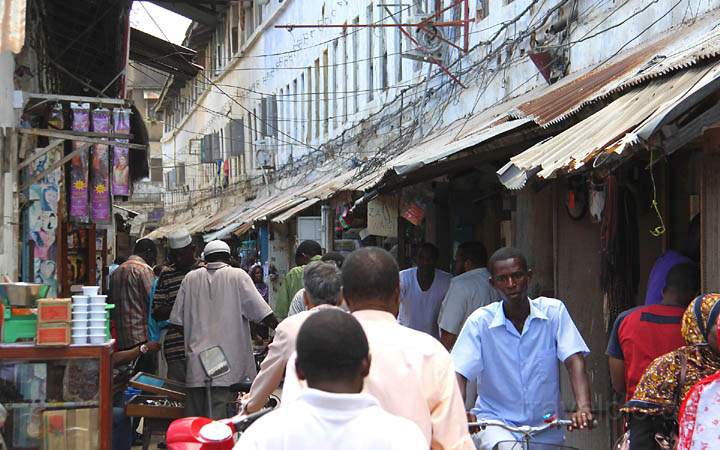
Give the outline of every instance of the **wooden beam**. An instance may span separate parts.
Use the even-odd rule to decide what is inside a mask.
[[[55,131],[73,136],[85,137],[94,138],[117,139],[133,139],[133,134],[126,133],[104,132],[91,132],[87,131],[65,130],[42,129],[36,128],[31,128],[29,129],[22,129],[24,130],[47,131]],[[30,133],[24,133],[27,134],[33,134],[32,132]]]
[[[115,140],[102,139],[68,133],[64,131],[58,131],[43,129],[26,129],[20,128],[19,131],[21,134],[25,134],[50,137],[83,142],[94,144],[98,144],[121,147],[127,147],[133,149],[146,150],[147,146],[139,144],[126,143]]]
[[[74,157],[78,155],[83,151],[87,151],[91,144],[87,144],[81,146],[76,149],[59,161],[53,164],[44,171],[34,176],[28,181],[24,182],[19,188],[19,192],[23,191],[31,185],[34,184],[46,176],[53,171],[62,166],[69,161]]]
[[[49,143],[49,145],[43,148],[39,149],[29,157],[17,165],[18,172],[22,170],[25,167],[29,165],[36,160],[46,154],[53,149],[64,143],[66,139],[55,139]]]
[[[690,122],[681,128],[674,131],[668,138],[663,141],[663,149],[666,154],[670,155],[689,142],[703,135],[705,129],[714,125],[720,123],[720,103],[713,106],[698,116]]]
[[[124,106],[128,102],[124,99],[78,96],[70,95],[52,94],[34,93],[24,92],[22,97],[29,99],[38,99],[48,101],[60,101],[84,103],[89,103],[107,105],[115,105]]]
[[[701,286],[703,292],[717,292],[720,288],[720,179],[717,175],[720,171],[720,128],[713,128],[703,134],[703,146],[701,170],[701,204],[700,208],[701,236],[701,259],[700,263],[701,273]]]

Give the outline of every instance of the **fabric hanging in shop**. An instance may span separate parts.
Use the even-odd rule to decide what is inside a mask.
[[[129,152],[128,147],[113,147],[113,165],[112,188],[112,194],[116,196],[130,196]],[[117,108],[113,110],[113,125],[115,133],[130,133],[130,109]]]
[[[33,241],[34,245],[33,256],[33,263],[34,273],[31,278],[37,283],[49,285],[47,296],[52,297],[57,296],[57,270],[56,266],[57,250],[58,203],[60,196],[60,185],[63,171],[59,168],[48,174],[38,182],[29,187],[28,197],[31,201],[28,210],[28,224],[29,238],[26,242]],[[46,168],[60,160],[62,156],[60,149],[55,149],[42,156],[32,163],[28,170],[28,176],[32,178],[46,170]],[[56,106],[51,113],[52,126],[62,130],[63,124],[62,107]]]
[[[78,222],[89,222],[88,193],[88,144],[80,141],[72,141],[73,151],[84,148],[79,154],[72,158],[70,170],[70,209],[69,216],[71,220]],[[89,132],[90,118],[89,104],[79,104],[73,103],[71,107],[73,114],[73,119],[72,130]]]
[[[620,182],[614,174],[606,178],[606,201],[601,223],[601,286],[607,302],[606,329],[613,325],[616,318],[621,312],[634,306],[639,283],[639,243],[636,202],[629,189]]]
[[[104,144],[96,144],[92,146],[91,154],[92,156],[92,179],[91,202],[92,206],[91,213],[91,218],[93,222],[100,223],[110,223],[110,211],[109,166],[109,146]],[[111,131],[111,115],[110,110],[103,108],[99,108],[92,111],[93,132],[108,133]]]

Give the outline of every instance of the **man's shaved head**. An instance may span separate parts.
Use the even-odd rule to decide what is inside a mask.
[[[345,260],[342,269],[343,294],[351,310],[365,309],[370,303],[377,306],[384,305],[389,312],[393,312],[399,291],[399,269],[395,260],[389,252],[378,247],[368,247],[353,251]]]

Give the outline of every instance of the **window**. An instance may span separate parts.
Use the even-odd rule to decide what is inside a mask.
[[[343,29],[342,38],[342,50],[343,54],[342,59],[342,74],[343,72],[342,81],[342,89],[343,111],[342,113],[344,120],[347,120],[348,110],[348,100],[350,96],[348,88],[349,87],[348,78],[349,73],[348,66],[349,61],[348,54],[348,49],[347,34],[346,29]]]
[[[301,139],[300,129],[301,109],[301,103],[298,91],[298,82],[296,78],[293,82],[293,87],[291,100],[293,101],[292,105],[294,109],[293,118],[292,125],[293,123],[293,136],[297,142]]]
[[[239,33],[240,15],[239,11],[240,7],[236,2],[230,2],[230,12],[228,15],[230,23],[229,29],[230,31],[230,54],[234,56],[239,49]]]
[[[281,98],[284,115],[285,131],[286,137],[293,136],[292,121],[291,122],[292,110],[292,102],[293,97],[290,95],[291,91],[290,84],[287,84],[285,90],[285,97]]]
[[[247,147],[249,154],[247,159],[248,165],[251,169],[253,167],[254,155],[254,134],[253,121],[253,117],[252,113],[248,111],[247,116],[248,138],[248,143]]]
[[[226,36],[225,31],[225,21],[221,19],[218,23],[218,27],[215,34],[215,75],[219,75],[222,69],[225,65],[225,40]]]
[[[353,105],[354,111],[356,114],[359,110],[359,57],[358,53],[359,51],[358,35],[361,30],[358,28],[352,28],[352,43],[353,65],[353,90],[354,100]],[[353,18],[353,24],[359,25],[359,17]]]
[[[321,75],[320,60],[319,58],[314,61],[314,84],[313,88],[314,90],[313,94],[314,100],[314,135],[316,139],[319,138],[321,111],[321,82],[322,84]]]
[[[302,73],[300,80],[300,95],[297,99],[301,102],[300,105],[300,115],[298,118],[300,125],[300,135],[299,140],[306,139],[306,126],[307,124],[305,120],[307,114],[306,110],[308,109],[306,99],[305,73]]]
[[[388,89],[388,56],[386,39],[387,29],[383,27],[378,29],[380,35],[379,40],[380,66],[380,85],[384,89]],[[381,23],[385,23],[392,20],[386,15],[385,9],[382,8],[378,10],[381,17]]]
[[[333,48],[332,55],[332,93],[331,93],[333,101],[332,104],[332,115],[333,129],[337,128],[338,102],[338,97],[339,85],[337,77],[338,71],[337,69],[338,63],[339,39],[335,39],[332,44]]]
[[[282,107],[278,109],[276,113],[277,115],[277,120],[279,131],[285,134],[287,130],[285,129],[286,125],[285,118],[284,103],[281,103]],[[279,92],[280,101],[283,102],[284,100],[284,92],[286,91],[282,87]],[[276,134],[277,136],[277,131]]]
[[[249,40],[255,29],[255,21],[253,3],[243,2],[243,19],[244,42],[247,42]]]
[[[163,183],[163,158],[150,158],[150,181],[154,183]]]
[[[374,61],[374,29],[368,26],[367,31],[367,68],[368,66],[367,81],[368,92],[367,99],[369,103],[374,100],[374,76],[375,72]],[[366,19],[368,24],[374,23],[373,14],[373,5],[372,3],[367,6]]]
[[[323,104],[323,131],[326,136],[328,134],[329,120],[329,79],[328,75],[329,71],[329,57],[328,50],[324,49],[322,57],[322,84],[323,96],[322,100]]]
[[[450,36],[450,40],[455,42],[459,41],[462,36],[463,29],[462,26],[458,26],[449,28]],[[458,21],[462,19],[462,3],[458,3],[452,7],[451,14],[451,21]],[[478,5],[482,4],[482,0],[478,0]],[[451,2],[455,0],[453,0],[447,0]]]
[[[306,68],[305,100],[306,112],[305,120],[307,125],[306,128],[306,134],[305,139],[308,144],[312,138],[312,119],[313,115],[312,106],[312,67]]]
[[[400,84],[403,78],[403,66],[404,62],[402,56],[402,32],[400,27],[396,27],[395,36],[395,52],[397,53],[396,58],[396,82]],[[403,23],[403,17],[402,13],[405,6],[398,4],[396,14],[394,19],[396,23]]]
[[[476,22],[477,22],[489,16],[489,0],[477,0],[476,11]]]

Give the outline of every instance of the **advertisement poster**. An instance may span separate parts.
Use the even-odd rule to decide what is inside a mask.
[[[34,242],[33,258],[34,278],[35,282],[49,285],[50,289],[47,295],[51,297],[57,296],[57,269],[56,265],[57,251],[58,203],[60,196],[61,170],[57,169],[47,175],[37,183],[30,186],[28,194],[30,202],[28,223],[29,239]],[[31,164],[29,171],[31,177],[43,172],[48,167],[60,159],[61,150],[55,150],[43,156]]]
[[[112,152],[113,159],[112,160],[113,167],[112,178],[112,193],[116,196],[130,196],[129,157],[129,149],[126,147],[113,147]],[[114,131],[117,133],[130,133],[130,109],[115,108],[112,113],[113,117]]]
[[[70,208],[69,215],[71,220],[79,222],[89,222],[88,187],[88,150],[79,152],[81,153],[72,158],[70,170]],[[72,130],[77,131],[89,131],[90,117],[88,104],[72,104],[73,118]],[[83,148],[87,149],[89,144],[78,141],[73,141],[73,151]]]
[[[92,146],[91,154],[92,156],[92,168],[91,172],[92,178],[91,203],[92,204],[91,215],[92,221],[96,223],[110,223],[110,211],[109,157],[109,146],[100,144],[96,144]],[[93,131],[104,133],[111,132],[110,113],[108,109],[100,108],[94,110],[92,115]]]

